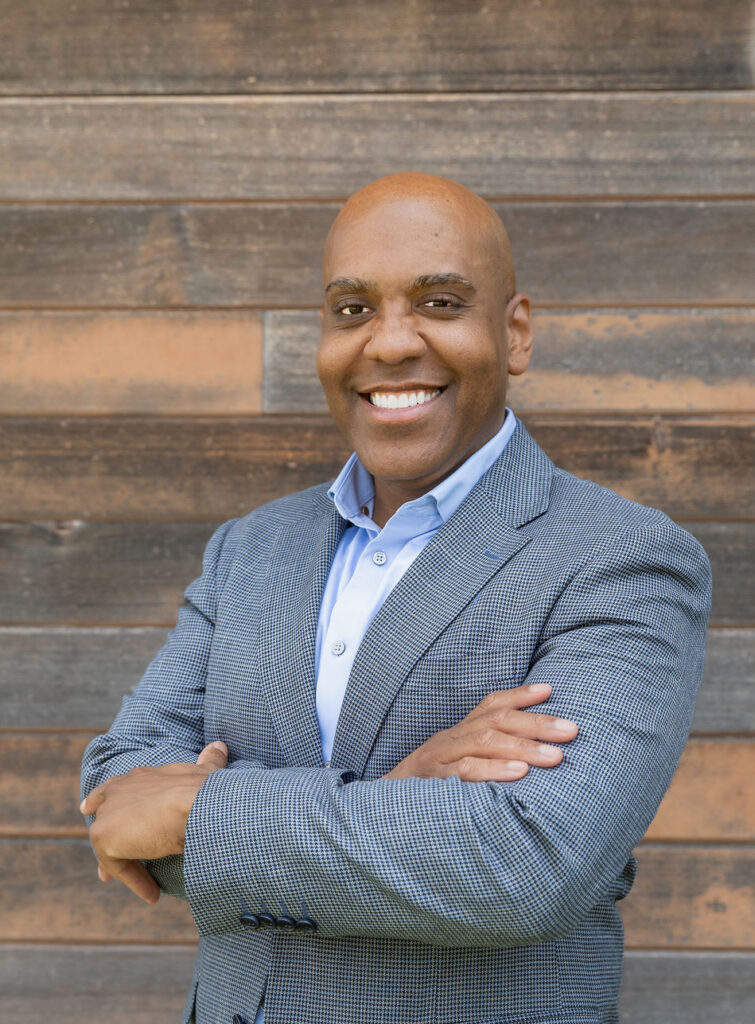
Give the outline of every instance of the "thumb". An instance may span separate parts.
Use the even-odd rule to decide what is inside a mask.
[[[197,765],[203,765],[213,770],[227,767],[228,751],[226,744],[221,741],[215,741],[204,747],[198,756],[197,761]]]

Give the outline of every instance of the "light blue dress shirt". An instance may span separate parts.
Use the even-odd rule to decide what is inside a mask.
[[[497,434],[467,459],[459,468],[423,496],[401,505],[381,530],[372,519],[374,504],[374,481],[355,453],[349,458],[328,492],[341,516],[349,522],[336,550],[321,601],[316,642],[316,705],[324,761],[329,762],[338,720],[354,658],[366,631],[390,592],[435,533],[446,522],[479,480],[500,456],[514,431],[517,421],[512,411],[507,409],[503,425]],[[264,1024],[264,1010],[260,1008],[254,1024]]]

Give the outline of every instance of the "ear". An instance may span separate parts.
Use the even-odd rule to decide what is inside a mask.
[[[533,338],[533,332],[529,297],[522,293],[516,293],[511,299],[507,305],[505,313],[508,341],[508,374],[513,375],[519,375],[525,372],[529,364],[532,350]]]

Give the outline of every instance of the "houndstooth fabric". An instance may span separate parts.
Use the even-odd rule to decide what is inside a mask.
[[[710,605],[710,570],[700,545],[664,515],[555,468],[520,424],[503,454],[400,580],[370,626],[354,663],[328,767],[322,764],[315,710],[314,648],[320,595],[344,525],[321,486],[277,501],[220,528],[207,546],[202,577],[189,586],[177,626],[106,734],[88,745],[83,765],[82,792],[136,765],[194,759],[205,743],[222,738],[229,746],[231,768],[211,774],[197,797],[188,822],[185,855],[150,865],[165,890],[187,897],[201,938],[197,967],[183,1020],[205,1024],[253,1020],[264,992],[266,1024],[605,1024],[616,1021],[624,935],[615,902],[629,892],[636,869],[632,849],[645,832],[671,779],[691,724]],[[543,710],[575,720],[581,729],[557,768],[531,770],[514,783],[461,783],[458,778],[385,780],[381,776],[434,733],[455,724],[489,692],[526,682],[548,681],[554,689]],[[244,929],[243,912],[313,918],[315,934]]]

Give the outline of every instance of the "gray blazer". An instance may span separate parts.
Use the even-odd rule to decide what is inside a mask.
[[[701,674],[710,596],[710,568],[700,544],[666,517],[556,468],[520,424],[504,452],[402,577],[371,624],[354,663],[329,765],[323,765],[315,709],[314,648],[320,596],[344,524],[321,486],[278,500],[218,529],[206,550],[203,575],[188,587],[176,627],[109,730],[88,746],[83,764],[82,795],[109,776],[137,766],[192,759],[213,738],[228,743],[231,765],[207,778],[188,818],[185,855],[150,864],[164,890],[188,899],[200,936],[197,965],[183,1020],[207,1024],[252,1023],[264,992],[266,1024],[595,1024],[616,1021],[624,935],[615,903],[630,890],[636,866],[632,853],[660,803],[685,744]],[[578,721],[581,730],[560,764],[511,783],[462,783],[458,778],[383,780],[382,775],[435,732],[455,724],[489,692],[526,682],[548,681],[554,689],[544,710]]]

